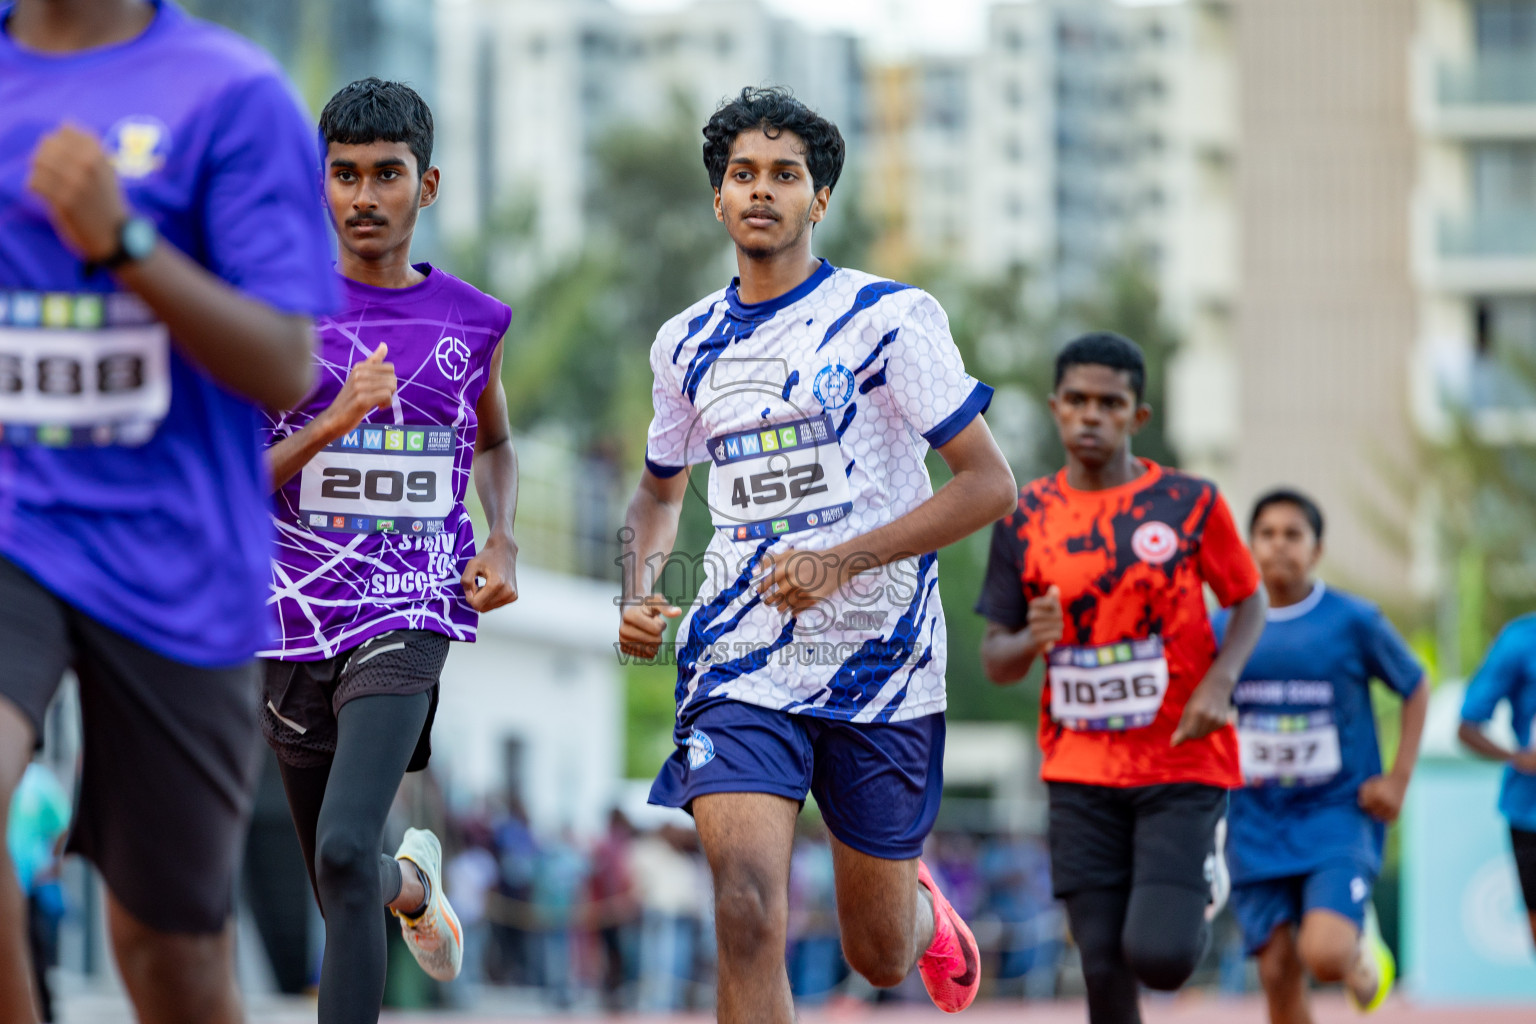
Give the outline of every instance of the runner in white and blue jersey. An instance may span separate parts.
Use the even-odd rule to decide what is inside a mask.
[[[969,1005],[979,983],[976,943],[917,858],[940,803],[946,643],[934,552],[1012,511],[1015,494],[1011,473],[981,417],[992,390],[967,374],[939,304],[919,289],[829,264],[812,256],[812,227],[824,217],[844,159],[839,130],[781,89],[748,89],[716,111],[705,128],[704,160],[715,189],[715,211],[736,246],[739,278],[662,326],[652,350],[654,416],[647,441],[646,468],[628,513],[622,651],[648,659],[658,652],[668,618],[682,613],[652,591],[673,543],[692,464],[710,462],[707,498],[716,532],[702,560],[700,593],[677,637],[677,750],[660,772],[650,799],[692,811],[715,878],[721,1021],[793,1019],[784,961],[788,874],[796,814],[811,792],[833,837],[843,947],[851,966],[877,986],[895,986],[916,964],[935,1003],[952,1013]],[[928,448],[937,449],[956,475],[935,495],[923,464]]]
[[[1368,1012],[1380,1006],[1391,989],[1396,967],[1375,926],[1370,894],[1380,869],[1386,826],[1398,818],[1415,764],[1429,699],[1424,669],[1377,607],[1325,584],[1314,574],[1322,553],[1323,515],[1312,499],[1293,489],[1276,489],[1257,500],[1250,521],[1250,544],[1270,599],[1266,627],[1233,692],[1244,786],[1231,794],[1226,854],[1232,881],[1230,904],[1241,928],[1247,953],[1257,957],[1271,1024],[1311,1024],[1307,975],[1320,982],[1342,982],[1356,1007]],[[1383,771],[1371,697],[1371,680],[1379,680],[1403,701],[1397,752],[1391,770]],[[1216,614],[1218,636],[1227,628],[1226,613]]]

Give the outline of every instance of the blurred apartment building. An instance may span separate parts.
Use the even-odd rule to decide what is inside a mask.
[[[1187,466],[1221,478],[1230,470],[1237,418],[1235,346],[1232,333],[1237,263],[1235,40],[1233,0],[1133,3],[1116,0],[1033,0],[993,4],[980,53],[960,56],[917,56],[872,66],[870,74],[866,200],[880,230],[880,254],[895,275],[918,265],[959,264],[978,277],[999,277],[1015,266],[1026,267],[1032,300],[1043,310],[1091,296],[1114,264],[1141,259],[1157,281],[1165,314],[1185,340],[1171,371],[1170,430]]]
[[[695,3],[672,11],[640,12],[619,8],[607,0],[440,0],[437,11],[443,156],[470,185],[445,195],[440,215],[449,236],[469,236],[518,203],[532,211],[532,245],[523,247],[509,267],[511,280],[526,282],[535,271],[573,253],[582,242],[595,144],[615,126],[656,124],[682,110],[699,125],[721,100],[746,85],[790,83],[800,96],[839,124],[856,153],[862,112],[863,78],[858,42],[850,35],[817,31],[772,14],[767,5],[749,0]],[[701,197],[708,185],[700,168]]]
[[[1470,407],[1483,434],[1495,440],[1536,440],[1536,400],[1514,362],[1536,356],[1536,3],[1525,0],[1422,0],[1412,54],[1412,97],[1419,171],[1413,209],[1413,272],[1420,291],[1418,344],[1414,365],[1414,410],[1421,429],[1438,434],[1447,400]]]
[[[1536,440],[1536,400],[1514,365],[1536,354],[1536,4],[1529,0],[1241,0],[1237,7],[1241,108],[1238,142],[1241,239],[1236,337],[1241,381],[1233,497],[1240,502],[1281,481],[1313,491],[1331,512],[1330,563],[1337,578],[1381,596],[1426,596],[1436,582],[1430,495],[1412,486],[1416,439],[1442,436],[1452,409],[1470,410],[1485,440],[1509,442]]]

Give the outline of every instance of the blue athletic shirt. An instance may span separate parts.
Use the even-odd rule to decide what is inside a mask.
[[[1346,859],[1375,874],[1379,870],[1385,828],[1358,805],[1358,788],[1383,770],[1368,684],[1374,677],[1406,699],[1424,679],[1424,669],[1380,611],[1366,601],[1318,583],[1302,603],[1268,610],[1266,627],[1234,690],[1245,787],[1231,793],[1227,856],[1234,884],[1309,873],[1328,862]],[[1221,610],[1212,622],[1219,637],[1223,637],[1229,616]]]
[[[1521,749],[1529,748],[1533,740],[1533,722],[1536,718],[1536,615],[1527,615],[1511,621],[1497,638],[1466,691],[1461,716],[1464,721],[1478,724],[1488,722],[1500,700],[1507,700],[1510,704],[1516,741]],[[1536,832],[1536,775],[1524,774],[1508,764],[1505,771],[1498,808],[1513,827]]]
[[[249,659],[271,633],[271,612],[265,604],[272,540],[258,410],[184,359],[147,308],[106,273],[90,274],[53,232],[40,199],[24,188],[39,140],[68,120],[96,134],[112,158],[131,209],[155,222],[164,239],[246,295],[286,312],[314,315],[333,309],[337,295],[314,129],[274,61],[247,41],[159,1],[148,29],[131,41],[72,54],[41,54],[19,48],[5,30],[12,7],[0,6],[0,334],[0,553],[70,604],[147,647],[183,663],[214,667]]]

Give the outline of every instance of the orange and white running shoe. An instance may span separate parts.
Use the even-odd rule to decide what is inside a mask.
[[[414,918],[393,910],[400,921],[404,941],[418,963],[429,976],[441,982],[451,981],[460,973],[463,953],[462,928],[443,891],[441,880],[441,847],[438,838],[429,830],[408,828],[395,858],[415,865],[427,880],[429,891],[426,908]]]
[[[979,949],[972,932],[938,888],[925,864],[919,859],[918,866],[919,882],[930,892],[935,914],[933,941],[917,963],[924,986],[935,1005],[946,1013],[956,1013],[967,1008],[974,1000],[979,988]]]

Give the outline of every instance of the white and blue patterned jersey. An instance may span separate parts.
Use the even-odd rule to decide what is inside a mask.
[[[670,477],[689,465],[710,462],[707,501],[717,530],[702,561],[673,557],[698,572],[699,593],[677,636],[679,720],[719,700],[734,700],[796,713],[857,722],[902,721],[945,709],[946,635],[934,552],[921,552],[862,574],[814,608],[796,617],[763,604],[754,589],[763,553],[773,546],[822,551],[904,516],[934,494],[924,461],[928,448],[944,446],[989,405],[993,389],[967,374],[940,304],[920,289],[824,262],[806,282],[774,300],[749,306],[738,299],[735,282],[677,315],[660,329],[651,352],[654,415],[647,441],[647,467],[657,476]]]

